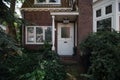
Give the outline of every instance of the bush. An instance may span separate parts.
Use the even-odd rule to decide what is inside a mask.
[[[43,67],[46,74],[45,73],[45,77],[44,80],[65,80],[66,74],[63,66],[59,64],[56,60],[53,60],[49,61],[43,61],[42,63],[42,67]]]
[[[90,58],[91,65],[88,70],[87,75],[83,75],[87,77],[88,77],[89,80],[119,80],[120,78],[120,33],[114,32],[97,32],[99,33],[94,33],[89,36],[88,37],[85,41],[82,41],[84,42],[80,44],[81,50],[82,50],[84,55],[91,55]]]
[[[20,57],[20,53],[18,52],[20,52],[20,50],[18,46],[17,45],[17,44],[13,38],[12,38],[8,35],[0,28],[0,80],[13,80],[11,79],[15,80],[13,78],[14,73],[12,72],[13,70],[13,66],[15,68],[16,67],[14,63],[13,64],[15,56],[13,57],[14,58],[8,59],[14,55],[19,55]],[[19,54],[17,54],[15,53],[19,53]]]
[[[44,48],[44,50],[40,51],[36,51],[36,52],[34,51],[30,52],[32,51],[24,50],[23,53],[25,53],[21,56],[17,54],[9,54],[4,60],[4,55],[2,54],[0,54],[0,80],[34,80],[32,79],[37,80],[64,80],[66,76],[66,73],[64,69],[64,66],[60,63],[58,55],[54,52],[49,49],[51,48]]]
[[[6,54],[20,51],[19,47],[18,47],[16,42],[12,37],[8,35],[0,28],[0,54]]]

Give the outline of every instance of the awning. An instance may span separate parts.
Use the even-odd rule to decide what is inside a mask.
[[[70,21],[75,21],[76,20],[78,15],[79,15],[79,12],[51,12],[50,14],[53,16],[55,16],[55,20],[58,21],[63,21],[64,19],[68,19]]]

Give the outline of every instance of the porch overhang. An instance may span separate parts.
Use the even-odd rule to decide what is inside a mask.
[[[77,18],[77,16],[80,14],[77,12],[52,12],[50,13],[52,17],[52,50],[55,51],[56,50],[55,47],[55,29],[56,31],[55,26],[55,21],[64,21],[66,19],[70,21],[74,21],[75,22]]]
[[[79,12],[51,12],[50,14],[53,16],[55,16],[55,20],[58,21],[63,21],[64,19],[68,19],[70,21],[76,21],[77,17],[79,14]]]

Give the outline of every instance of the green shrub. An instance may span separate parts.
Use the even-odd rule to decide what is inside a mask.
[[[57,54],[57,53],[54,52],[49,49],[51,48],[44,48],[46,49],[42,50],[44,52],[39,53],[39,51],[35,53],[36,52],[32,53],[28,51],[29,56],[30,56],[33,61],[33,63],[36,62],[38,62],[34,64],[38,64],[39,68],[43,70],[45,72],[44,77],[44,79],[42,80],[65,80],[66,76],[65,68],[64,67],[61,63]]]
[[[20,76],[20,80],[43,80],[45,76],[45,71],[41,69],[37,69],[33,71],[34,72],[23,74],[25,75]]]
[[[8,35],[0,28],[0,80],[13,80],[11,79],[15,80],[13,78],[14,73],[11,71],[13,71],[13,67],[15,67],[14,62],[13,64],[14,60],[13,62],[15,56],[13,58],[9,59],[7,59],[11,57],[9,56],[18,55],[20,56],[20,54],[19,51],[20,53],[20,50],[18,46],[17,45],[17,44],[13,38],[12,38]],[[19,54],[17,54],[15,53],[19,53]]]
[[[6,54],[10,53],[17,52],[20,50],[18,46],[17,45],[16,41],[10,36],[8,35],[0,28],[0,54]]]
[[[89,78],[87,79],[91,80],[119,80],[120,78],[120,33],[114,32],[97,32],[99,33],[94,33],[90,35],[87,39],[80,44],[81,50],[82,50],[84,55],[91,55],[90,58],[91,66],[90,66],[88,71],[86,75],[83,75]]]
[[[60,63],[59,58],[57,54],[57,53],[54,52],[49,49],[51,48],[47,48],[48,46],[45,48],[44,46],[44,50],[40,51],[31,51],[25,50],[23,51],[23,55],[21,56],[17,54],[8,54],[7,57],[3,57],[5,56],[4,54],[0,54],[0,80],[64,80],[66,76],[66,73],[64,69],[64,66]]]
[[[44,70],[46,74],[44,80],[65,80],[66,76],[65,68],[62,66],[64,65],[62,65],[55,60],[52,60],[48,61],[43,61],[42,64],[44,68]]]

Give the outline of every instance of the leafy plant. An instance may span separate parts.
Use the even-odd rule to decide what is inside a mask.
[[[37,52],[33,51],[24,50],[23,53],[25,53],[21,56],[17,54],[8,54],[6,58],[5,59],[3,54],[0,54],[0,80],[64,80],[66,75],[66,73],[64,69],[64,66],[60,63],[58,55],[56,55],[56,53],[52,51],[51,51],[49,47],[51,47],[47,44],[45,44],[43,48],[45,50],[35,51]]]
[[[82,50],[84,55],[91,55],[90,58],[91,66],[90,66],[88,71],[87,74],[83,75],[86,77],[90,80],[119,80],[120,78],[120,51],[120,34],[116,32],[97,32],[99,33],[94,33],[89,36],[84,42],[80,44],[81,50]]]
[[[44,68],[45,73],[46,73],[44,80],[65,80],[66,76],[66,73],[64,69],[63,65],[62,65],[55,60],[46,61],[46,60],[42,62],[42,64]]]
[[[5,54],[7,54],[11,52],[13,53],[14,52],[19,52],[20,50],[18,46],[17,45],[17,44],[13,38],[8,35],[0,28],[0,53]]]
[[[45,76],[45,71],[40,69],[37,69],[32,72],[30,73],[27,73],[21,76],[20,78],[23,80],[43,80]]]

